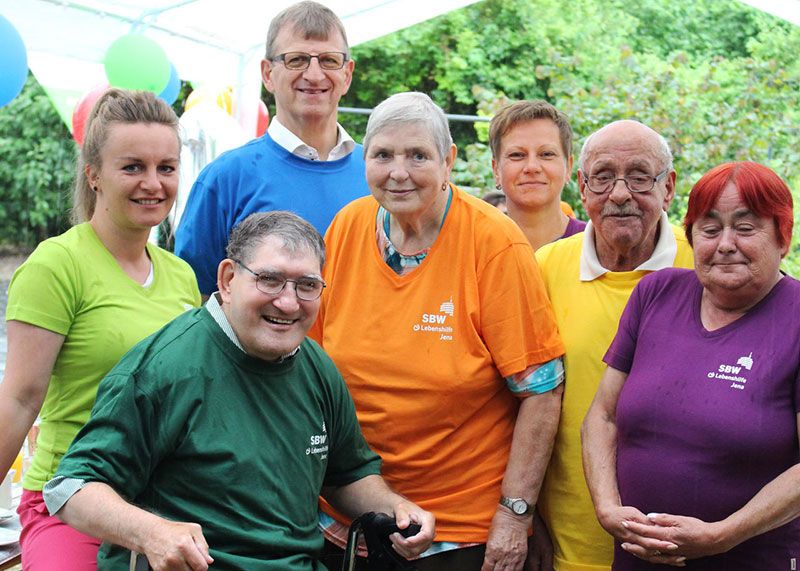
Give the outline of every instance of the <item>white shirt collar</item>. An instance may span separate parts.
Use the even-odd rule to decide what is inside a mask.
[[[214,292],[209,298],[205,305],[206,309],[229,339],[237,348],[244,352],[245,351],[228,320],[227,317],[222,309],[219,298],[219,292]]]
[[[277,117],[273,117],[269,124],[268,131],[271,138],[279,145],[291,153],[308,160],[320,160],[318,150],[308,145],[279,121]],[[331,161],[346,157],[352,152],[355,146],[355,142],[349,135],[341,125],[337,123],[337,143],[329,153],[327,160]]]
[[[659,237],[654,250],[650,258],[634,269],[654,271],[673,266],[677,251],[677,243],[667,216],[666,212],[662,210],[659,222]],[[593,225],[590,220],[583,234],[583,242],[580,260],[580,281],[592,281],[611,271],[601,265],[596,250]]]

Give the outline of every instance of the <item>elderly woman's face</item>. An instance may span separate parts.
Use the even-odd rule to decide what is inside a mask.
[[[776,282],[782,257],[786,252],[786,248],[780,246],[773,219],[756,216],[741,199],[735,186],[731,183],[723,191],[713,209],[704,216],[698,219],[691,229],[696,272],[700,281],[708,291],[722,293],[736,289],[740,294],[752,289],[754,300]]]
[[[515,125],[504,134],[501,140],[499,157],[492,164],[496,182],[501,186],[509,202],[513,203],[517,208],[539,210],[560,201],[562,189],[570,177],[572,162],[563,152],[558,126],[549,118],[538,118]]]
[[[366,154],[366,176],[368,185],[373,196],[392,215],[401,217],[405,215],[419,215],[447,198],[442,189],[444,184],[448,179],[453,160],[452,156],[441,158],[428,130],[422,126],[410,125],[398,125],[385,128],[373,136]]]

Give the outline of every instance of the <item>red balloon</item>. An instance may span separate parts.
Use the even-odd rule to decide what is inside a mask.
[[[238,110],[238,103],[234,97],[234,103],[233,116],[238,118],[239,123],[248,137],[254,136],[259,137],[263,135],[267,130],[269,122],[269,113],[267,107],[264,102],[259,99],[253,98],[245,98],[241,113]]]
[[[78,103],[75,108],[72,115],[72,136],[79,145],[83,145],[85,130],[85,125],[89,115],[94,105],[104,92],[109,89],[109,85],[104,83],[93,88],[85,94]]]
[[[269,122],[269,113],[268,109],[266,105],[263,101],[259,99],[258,104],[258,109],[256,129],[256,137],[261,137],[267,130]]]

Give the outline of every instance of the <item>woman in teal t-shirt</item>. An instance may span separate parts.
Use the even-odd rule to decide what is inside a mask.
[[[6,473],[38,414],[42,418],[36,452],[23,481],[23,495],[18,511],[23,527],[21,538],[23,563],[29,571],[47,571],[96,569],[97,540],[79,533],[48,514],[40,490],[53,475],[63,454],[90,414],[100,380],[132,346],[187,309],[200,305],[200,297],[192,270],[184,262],[148,242],[149,233],[170,211],[177,191],[180,148],[178,120],[170,106],[150,93],[110,89],[98,100],[87,122],[84,143],[78,160],[73,209],[74,228],[59,236],[42,242],[14,275],[9,290],[7,311],[8,353],[5,375],[0,387],[0,414],[5,429],[0,446],[0,474]]]

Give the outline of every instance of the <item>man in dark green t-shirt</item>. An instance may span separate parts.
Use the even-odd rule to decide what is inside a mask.
[[[409,538],[393,535],[395,550],[409,558],[427,549],[434,536],[434,516],[389,490],[380,475],[380,461],[363,439],[347,388],[331,360],[305,334],[316,318],[324,285],[321,276],[325,248],[320,236],[308,223],[287,212],[253,214],[233,230],[225,259],[218,268],[218,291],[203,308],[187,312],[133,348],[102,381],[89,423],[81,430],[43,493],[49,510],[75,528],[105,540],[98,557],[99,569],[126,569],[130,550],[145,554],[154,569],[244,569],[252,570],[325,569],[316,560],[324,543],[317,526],[317,498],[320,493],[346,514],[354,516],[369,510],[394,514],[401,529],[413,521],[422,525],[420,533]]]

